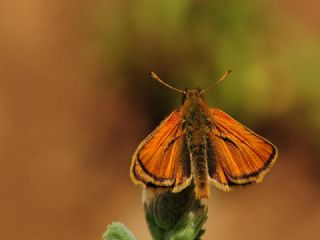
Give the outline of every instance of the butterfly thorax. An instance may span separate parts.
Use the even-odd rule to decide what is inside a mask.
[[[187,94],[185,98],[181,109],[182,117],[182,126],[185,138],[188,148],[190,156],[191,164],[191,169],[196,191],[196,196],[199,198],[209,197],[208,172],[207,156],[206,152],[207,146],[207,138],[212,126],[208,108],[202,96],[199,89],[190,89],[192,90],[187,90]]]

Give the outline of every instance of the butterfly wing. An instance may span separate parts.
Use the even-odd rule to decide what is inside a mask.
[[[277,156],[277,150],[275,146],[265,139],[244,126],[219,109],[211,108],[210,110],[212,122],[214,126],[209,136],[208,143],[208,161],[209,177],[213,184],[219,188],[228,191],[232,185],[244,184],[254,182],[260,182],[273,164]]]
[[[188,185],[191,180],[191,171],[189,154],[186,147],[184,135],[181,126],[181,114],[180,110],[175,110],[139,145],[133,156],[130,175],[134,183],[147,187],[168,187],[173,188],[173,191],[177,192]]]

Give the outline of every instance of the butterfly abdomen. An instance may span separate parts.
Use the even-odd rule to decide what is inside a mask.
[[[209,190],[208,179],[207,175],[208,169],[207,163],[206,148],[205,142],[200,139],[194,138],[194,136],[191,136],[188,142],[189,142],[188,146],[190,155],[191,163],[191,168],[194,182],[195,186],[195,192],[196,196],[198,199],[203,198],[208,198],[209,196]]]

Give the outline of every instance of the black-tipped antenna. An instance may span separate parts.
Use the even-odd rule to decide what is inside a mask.
[[[226,72],[219,78],[221,79],[219,79],[211,85],[206,89],[203,90],[199,93],[201,94],[205,93],[205,92],[214,87],[226,78],[232,71],[230,70]]]
[[[169,88],[175,91],[179,92],[183,94],[186,94],[186,92],[184,91],[171,86],[160,79],[155,73],[151,72],[150,71],[150,76],[164,85]]]

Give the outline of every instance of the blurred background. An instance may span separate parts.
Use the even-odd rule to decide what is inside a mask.
[[[7,240],[100,239],[107,225],[114,221],[121,221],[140,239],[150,239],[144,218],[140,189],[130,181],[129,172],[132,154],[139,143],[165,116],[180,105],[181,96],[148,77],[149,70],[155,71],[162,79],[179,88],[194,87],[205,88],[227,70],[232,68],[233,74],[216,88],[206,94],[208,104],[222,109],[249,127],[272,141],[279,149],[279,159],[262,184],[240,188],[228,194],[212,187],[205,239],[314,239],[318,234],[320,223],[320,137],[320,66],[320,31],[319,0],[252,1],[164,0],[151,2],[146,0],[94,1],[31,0],[27,1],[0,1],[0,237]]]

